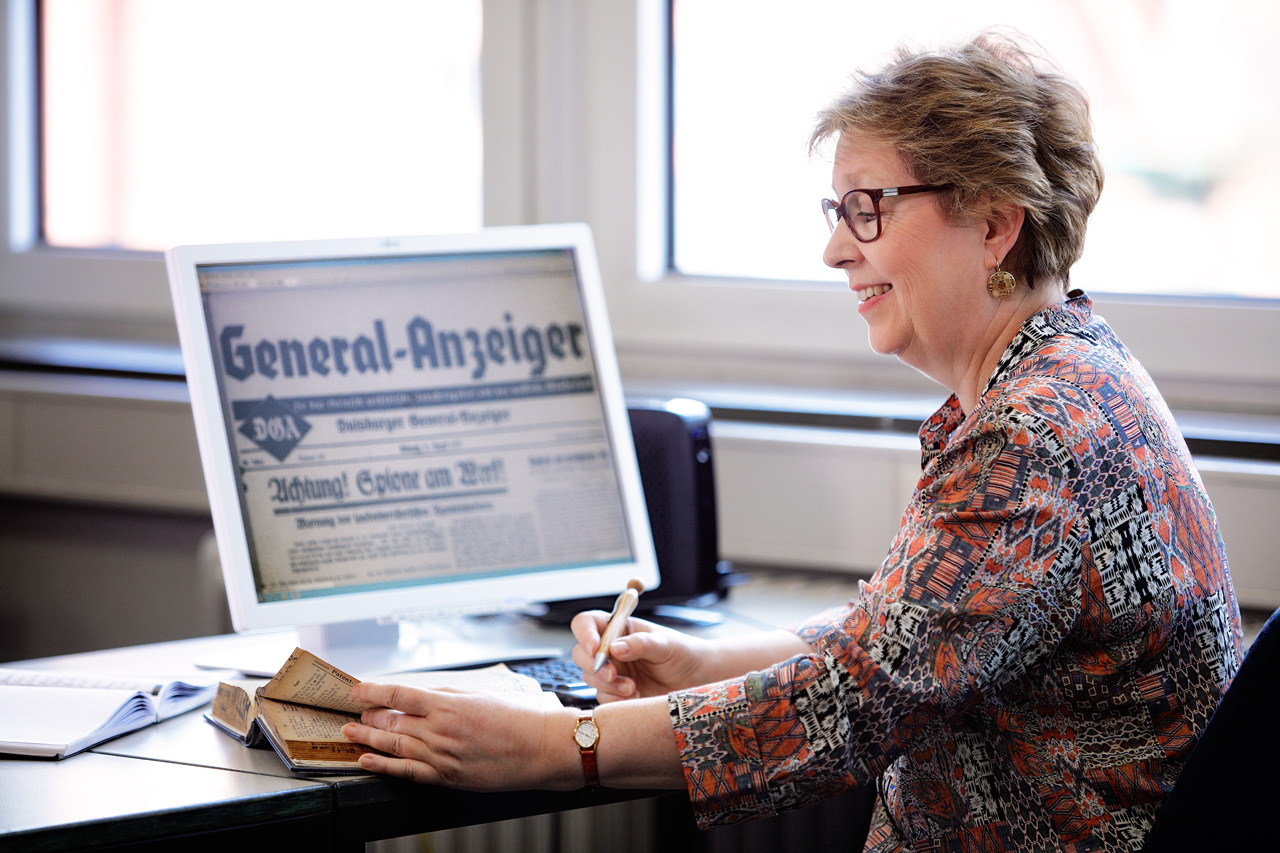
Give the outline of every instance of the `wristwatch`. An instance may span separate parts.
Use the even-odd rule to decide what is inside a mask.
[[[585,779],[588,786],[594,787],[599,786],[596,751],[600,736],[599,728],[594,718],[594,709],[581,709],[574,730],[573,737],[580,751]]]

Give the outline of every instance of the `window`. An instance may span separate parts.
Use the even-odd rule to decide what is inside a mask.
[[[161,250],[179,243],[308,238],[472,230],[481,223],[480,2],[421,3],[416,0],[383,0],[360,4],[331,0],[45,0],[40,5],[42,236],[53,247]]]
[[[958,4],[944,0],[896,4],[852,4],[839,0],[796,4],[784,14],[770,14],[768,4],[723,0],[674,0],[674,267],[684,274],[839,281],[818,259],[828,236],[819,216],[818,199],[830,195],[830,163],[806,157],[806,138],[816,112],[842,87],[855,67],[875,68],[902,39],[923,45],[955,41],[994,23],[1015,27],[1038,42],[1089,93],[1097,136],[1107,170],[1106,188],[1090,225],[1088,247],[1072,281],[1093,292],[1280,298],[1280,269],[1270,257],[1275,235],[1280,234],[1280,103],[1280,69],[1274,46],[1280,39],[1280,5],[1234,0],[1211,4],[1187,0],[1158,3],[995,0]]]
[[[936,386],[892,360],[871,353],[854,299],[818,259],[826,233],[816,199],[829,194],[829,167],[817,161],[811,182],[797,189],[796,232],[813,247],[797,250],[811,273],[771,279],[754,259],[767,241],[743,232],[732,248],[706,255],[718,262],[734,255],[740,275],[693,275],[672,271],[663,262],[666,88],[667,0],[603,3],[543,3],[526,0],[483,0],[483,42],[480,57],[485,225],[584,221],[593,229],[624,377],[668,383],[728,382],[788,388],[905,389],[937,393]],[[4,31],[7,108],[0,111],[0,144],[7,164],[0,177],[11,204],[0,211],[6,241],[0,240],[0,315],[23,312],[91,319],[90,330],[110,330],[119,318],[136,318],[150,324],[145,334],[174,335],[164,270],[154,254],[51,249],[37,244],[24,224],[23,183],[31,183],[30,100],[24,102],[23,68],[34,68],[34,0],[8,0]],[[1100,294],[1097,307],[1153,374],[1175,406],[1254,412],[1280,412],[1280,302]],[[764,126],[793,124],[790,161],[807,166],[804,146],[812,115],[799,109],[781,115],[762,107],[752,112],[753,123],[722,111],[713,126],[723,149],[733,148]],[[781,165],[774,161],[731,176],[707,217],[741,221],[739,189],[768,181]],[[1237,262],[1207,240],[1183,239],[1174,258],[1159,263],[1228,267]],[[721,86],[730,93],[748,65],[778,65],[757,42],[739,42],[739,55],[720,71]],[[782,16],[773,4],[746,0],[723,20],[726,34],[737,19],[780,19],[803,14],[810,4],[791,4]],[[1216,80],[1219,58],[1197,49],[1186,66]],[[1276,53],[1262,56],[1255,78],[1275,80]],[[833,90],[849,70],[843,62],[828,75],[813,76]],[[1270,23],[1269,3],[1249,6],[1259,31]],[[1182,0],[1161,4],[1115,3],[1128,9],[1182,9]],[[837,26],[820,17],[810,19],[814,39]],[[1192,117],[1204,104],[1189,99],[1184,110]],[[1262,162],[1254,168],[1259,175],[1278,167]],[[823,62],[813,49],[804,62]]]

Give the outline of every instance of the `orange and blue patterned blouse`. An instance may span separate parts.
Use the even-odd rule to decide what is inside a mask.
[[[703,827],[774,814],[857,786],[880,785],[867,850],[1060,851],[1136,850],[1242,658],[1239,613],[1215,516],[1181,435],[1149,376],[1079,291],[1026,321],[1001,358],[974,412],[965,414],[953,396],[922,426],[923,472],[885,561],[856,600],[797,628],[814,652],[740,678],[669,695],[670,712],[695,813]]]

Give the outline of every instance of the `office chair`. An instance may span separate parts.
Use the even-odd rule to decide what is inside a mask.
[[[1271,615],[1249,649],[1239,671],[1219,705],[1159,813],[1142,850],[1146,853],[1169,853],[1173,851],[1247,851],[1280,849],[1280,638],[1280,609]]]

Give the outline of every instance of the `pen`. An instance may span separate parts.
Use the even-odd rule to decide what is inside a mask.
[[[627,588],[619,595],[601,638],[600,646],[593,660],[593,672],[598,672],[607,660],[609,645],[620,636],[624,625],[638,603],[639,594],[644,590],[643,584],[635,578],[628,582]]]

